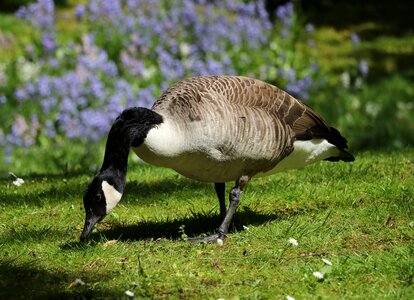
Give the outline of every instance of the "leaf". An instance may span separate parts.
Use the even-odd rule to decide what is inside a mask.
[[[110,240],[106,242],[102,245],[103,248],[107,248],[107,247],[116,243],[117,243],[117,240]]]

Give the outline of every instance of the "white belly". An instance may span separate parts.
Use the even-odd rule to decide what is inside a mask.
[[[241,162],[236,163],[235,161],[218,160],[211,156],[206,152],[201,152],[197,151],[191,152],[185,152],[173,157],[159,155],[151,151],[145,144],[135,149],[134,150],[137,155],[146,162],[156,166],[172,168],[177,172],[189,178],[206,182],[223,182],[234,181],[243,175],[243,171],[245,164]]]
[[[248,168],[255,162],[241,159],[237,160],[219,160],[206,151],[204,152],[195,150],[180,148],[180,139],[175,135],[169,135],[166,131],[163,135],[149,135],[143,145],[133,149],[139,157],[152,165],[171,168],[184,176],[201,181],[212,182],[224,182],[233,181],[244,175],[251,175],[243,173],[248,169],[250,173],[252,168]],[[253,175],[258,176],[267,176],[279,172],[290,169],[302,168],[315,162],[337,155],[339,152],[335,146],[323,139],[314,139],[307,141],[295,141],[292,153],[277,164],[272,170],[264,172],[260,170],[256,170]]]
[[[324,139],[312,139],[314,140],[300,141],[295,141],[293,145],[294,145],[294,149],[292,153],[281,161],[271,170],[263,173],[259,173],[258,176],[265,176],[290,169],[302,168],[308,165],[328,158],[339,154],[339,150],[335,146]]]

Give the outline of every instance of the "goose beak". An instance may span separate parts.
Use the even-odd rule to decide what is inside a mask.
[[[102,218],[101,216],[97,216],[89,213],[90,214],[86,214],[85,222],[84,226],[80,239],[81,242],[85,241],[89,236],[93,229],[96,223],[100,221]]]

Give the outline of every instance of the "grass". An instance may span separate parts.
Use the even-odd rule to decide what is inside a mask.
[[[0,181],[0,299],[56,298],[127,298],[124,291],[133,290],[136,298],[203,299],[285,299],[287,294],[299,299],[332,299],[336,298],[371,299],[408,299],[414,295],[414,159],[414,148],[398,152],[384,153],[365,152],[358,155],[354,163],[320,163],[302,170],[295,170],[268,177],[254,179],[245,192],[232,229],[223,246],[190,244],[184,237],[206,235],[218,226],[218,205],[212,185],[188,180],[167,169],[159,169],[131,162],[126,192],[120,205],[94,231],[91,241],[84,245],[78,242],[84,216],[81,200],[83,191],[92,174],[42,175],[25,176],[25,185],[16,188],[7,178]],[[325,279],[319,282],[312,274],[315,270],[324,273]],[[288,241],[290,237],[296,238],[300,246],[294,247]],[[320,258],[330,259],[332,267],[324,264]],[[79,277],[86,285],[74,284]]]

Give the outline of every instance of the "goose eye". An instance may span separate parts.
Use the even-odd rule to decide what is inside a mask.
[[[96,201],[99,202],[102,200],[101,194],[96,194]]]

